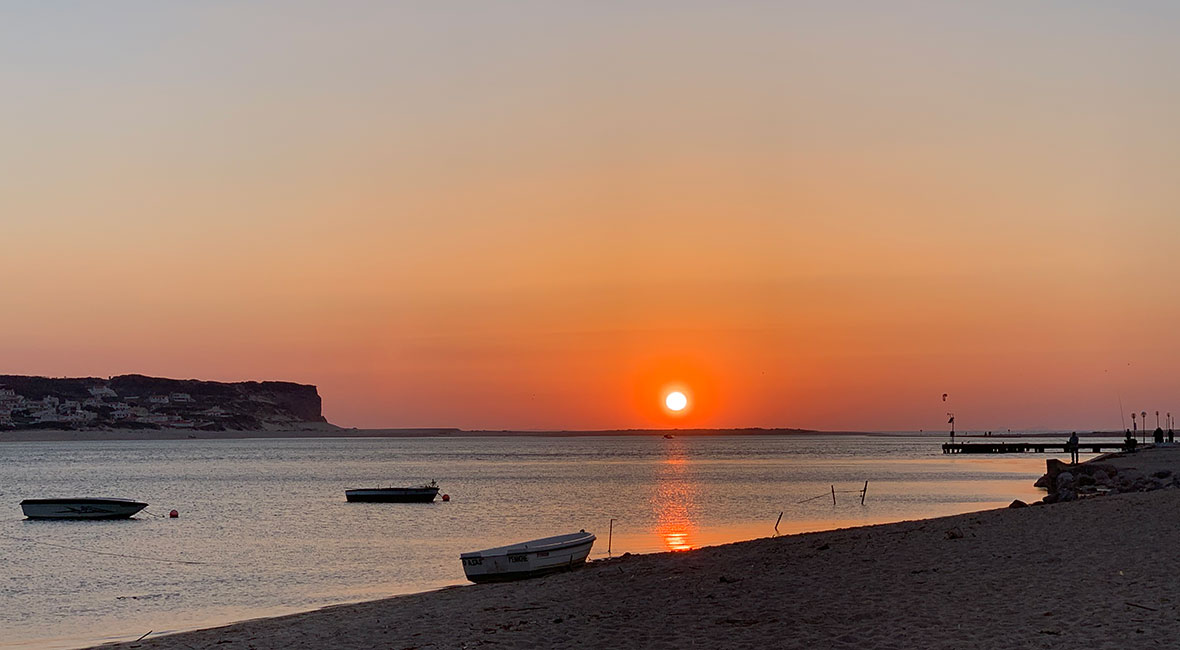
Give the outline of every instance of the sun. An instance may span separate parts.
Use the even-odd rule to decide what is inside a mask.
[[[665,404],[670,411],[679,412],[686,408],[688,401],[684,393],[677,391],[673,391],[666,396],[665,400]]]

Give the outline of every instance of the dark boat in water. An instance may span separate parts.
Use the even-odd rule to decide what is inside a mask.
[[[123,498],[56,498],[54,499],[25,499],[20,504],[23,512],[28,519],[127,519],[149,505],[145,503]]]
[[[439,490],[437,483],[433,481],[430,483],[415,487],[396,487],[349,489],[345,491],[347,501],[352,502],[426,503],[434,500]]]

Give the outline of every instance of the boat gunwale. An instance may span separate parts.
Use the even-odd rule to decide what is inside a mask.
[[[75,504],[85,504],[89,505],[100,504],[112,504],[126,506],[132,506],[137,505],[146,508],[149,504],[131,499],[121,498],[101,498],[91,497],[89,498],[61,498],[39,499],[25,499],[21,501],[19,505],[52,505]]]
[[[437,487],[389,487],[385,488],[351,488],[345,489],[345,494],[352,493],[428,493],[432,492],[436,494],[441,489]]]
[[[476,551],[468,552],[460,554],[460,559],[477,557],[486,558],[524,553],[553,552],[588,544],[592,545],[597,538],[593,533],[575,533],[544,538]],[[528,546],[533,543],[568,536],[577,534],[578,538],[537,546]]]

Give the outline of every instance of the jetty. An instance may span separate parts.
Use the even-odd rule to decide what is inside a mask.
[[[1017,453],[1070,453],[1068,443],[1024,442],[969,442],[967,443],[943,443],[942,448],[943,454],[994,454]],[[1105,442],[1079,442],[1078,448],[1080,453],[1095,453],[1132,451],[1138,446],[1134,443],[1129,445],[1124,441],[1109,441]]]

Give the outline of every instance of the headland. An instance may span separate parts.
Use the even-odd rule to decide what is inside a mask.
[[[22,439],[60,439],[63,434],[95,432],[107,435],[94,438],[127,436],[133,432],[144,432],[129,437],[153,437],[150,432],[179,431],[204,433],[317,429],[331,429],[321,412],[322,402],[315,386],[277,381],[227,383],[189,379],[182,380],[124,374],[107,378],[55,378],[0,374],[0,434],[29,432]],[[47,437],[38,438],[36,432],[48,432]]]

